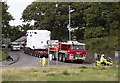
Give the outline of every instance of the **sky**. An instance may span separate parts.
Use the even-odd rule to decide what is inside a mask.
[[[22,25],[22,20],[19,19],[21,18],[22,15],[22,13],[26,7],[34,1],[36,0],[6,0],[7,1],[7,4],[9,6],[8,12],[13,16],[14,19],[15,19],[14,21],[10,21],[10,24],[12,26]],[[5,1],[5,0],[4,0]]]

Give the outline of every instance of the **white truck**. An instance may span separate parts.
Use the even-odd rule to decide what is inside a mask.
[[[47,41],[50,40],[51,36],[51,32],[47,30],[28,30],[26,36],[27,36],[27,40],[26,45],[24,49],[24,53],[29,54],[33,56],[35,56],[39,57],[43,56],[47,57],[48,53],[47,49],[48,51],[47,47],[48,49],[47,45]]]

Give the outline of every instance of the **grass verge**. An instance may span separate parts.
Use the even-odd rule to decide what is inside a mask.
[[[8,56],[8,52],[4,50],[1,50],[0,53],[0,61],[6,60],[4,59]]]
[[[26,68],[28,67],[24,68],[4,68],[2,72],[2,77],[3,81],[118,81],[118,67],[113,66],[109,67],[104,67],[88,66],[80,66],[74,67],[64,66],[58,67],[60,66],[54,66],[50,67],[42,67]]]

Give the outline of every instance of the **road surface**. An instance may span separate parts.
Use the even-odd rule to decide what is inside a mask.
[[[9,67],[37,67],[42,66],[40,60],[40,58],[32,56],[26,54],[25,55],[23,51],[10,51],[10,56],[14,57],[15,56],[19,56],[20,57],[18,61],[12,64],[6,66]],[[84,64],[70,62],[68,63],[61,62],[53,60],[49,62],[49,65],[47,61],[49,60],[47,59],[46,57],[46,66],[54,66],[52,65],[59,66],[84,66],[82,65],[89,66],[93,66],[93,64],[83,63]]]

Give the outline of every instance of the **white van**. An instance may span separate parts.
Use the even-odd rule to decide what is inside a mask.
[[[20,51],[20,44],[16,42],[12,42],[11,47],[11,51],[15,51],[16,50]]]

